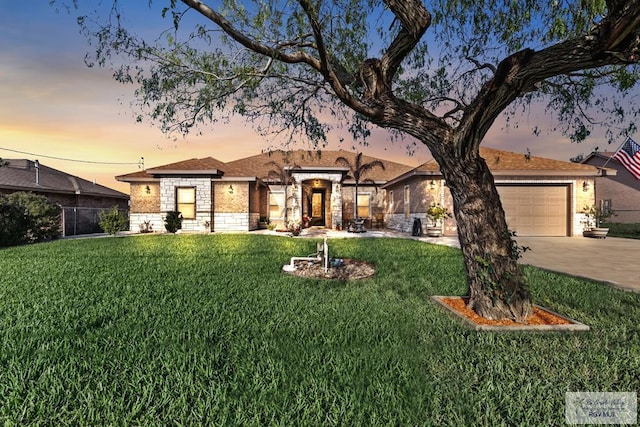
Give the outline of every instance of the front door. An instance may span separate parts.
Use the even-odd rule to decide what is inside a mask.
[[[312,189],[311,206],[311,217],[310,226],[326,226],[325,215],[325,199],[326,189]]]

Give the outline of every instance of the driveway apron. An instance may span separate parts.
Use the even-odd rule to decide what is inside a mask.
[[[568,274],[573,276],[605,282],[615,287],[640,293],[640,240],[616,238],[597,239],[581,237],[516,237],[519,245],[532,248],[524,254],[521,263],[527,264],[549,270]]]

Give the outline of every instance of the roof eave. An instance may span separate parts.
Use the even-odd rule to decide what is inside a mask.
[[[198,170],[180,169],[148,169],[146,172],[152,175],[222,175],[225,173],[217,169]]]

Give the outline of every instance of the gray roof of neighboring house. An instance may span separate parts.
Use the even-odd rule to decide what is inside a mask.
[[[119,198],[129,200],[129,195],[50,167],[40,163],[36,171],[36,162],[25,159],[4,159],[8,164],[0,166],[0,188],[8,190],[21,191],[30,191],[44,193],[78,194],[87,196]]]

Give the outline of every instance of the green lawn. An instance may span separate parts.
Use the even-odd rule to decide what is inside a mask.
[[[334,256],[371,260],[379,270],[373,278],[349,283],[302,279],[279,272],[289,258],[315,252],[315,240],[259,235],[164,235],[62,241],[0,250],[0,425],[309,425],[313,426],[442,425],[563,425],[565,391],[636,391],[640,389],[640,295],[615,290],[600,284],[530,268],[526,270],[537,302],[592,326],[590,333],[491,333],[470,331],[429,300],[429,295],[461,295],[466,290],[463,265],[459,250],[409,240],[360,238],[329,241]]]

